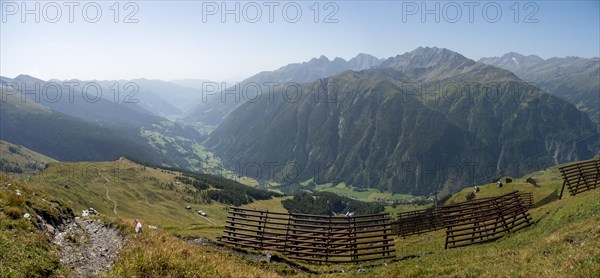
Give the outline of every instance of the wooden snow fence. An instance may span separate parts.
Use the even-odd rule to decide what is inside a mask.
[[[566,186],[571,196],[574,196],[583,192],[591,190],[600,187],[600,160],[592,160],[584,162],[576,163],[568,166],[560,167],[559,169],[562,175],[564,181],[562,187],[559,199],[562,197],[565,186]]]
[[[395,258],[395,253],[390,219],[387,213],[345,216],[331,216],[272,212],[265,210],[250,209],[235,207],[230,207],[227,221],[220,241],[237,247],[261,250],[271,250],[279,252],[289,258],[314,262],[339,263],[348,263],[377,260]]]

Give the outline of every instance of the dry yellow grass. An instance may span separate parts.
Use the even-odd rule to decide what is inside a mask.
[[[182,240],[159,231],[150,230],[136,235],[130,235],[127,244],[112,270],[103,276],[108,277],[279,277],[294,274],[294,270],[284,265],[276,265],[245,258],[234,253],[209,247],[192,245]]]

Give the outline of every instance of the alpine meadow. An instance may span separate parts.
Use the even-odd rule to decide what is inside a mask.
[[[600,277],[600,5],[598,1],[174,1],[2,1],[0,10],[0,277],[573,277]]]

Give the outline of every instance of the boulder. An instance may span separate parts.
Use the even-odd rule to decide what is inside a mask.
[[[52,225],[46,224],[45,223],[45,227],[48,232],[53,235],[55,234],[55,229]]]

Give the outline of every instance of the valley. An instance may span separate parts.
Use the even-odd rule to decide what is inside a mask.
[[[319,2],[210,2],[196,1],[2,2],[0,32],[0,278],[29,277],[600,277],[600,2],[583,0],[579,1],[476,2],[337,1]]]
[[[158,80],[141,79],[104,81],[58,80],[45,81],[26,75],[1,79],[3,99],[1,139],[18,144],[61,161],[103,161],[125,156],[138,162],[224,176],[258,188],[291,194],[299,190],[328,191],[364,201],[428,203],[434,194],[447,195],[469,186],[508,175],[518,175],[558,163],[590,158],[599,151],[600,137],[591,110],[578,110],[579,104],[553,96],[534,84],[527,83],[508,70],[523,75],[522,65],[531,60],[532,68],[543,60],[512,54],[498,58],[486,58],[476,62],[448,49],[433,47],[421,47],[384,60],[362,53],[347,61],[339,58],[331,60],[323,56],[303,63],[294,63],[273,71],[261,72],[222,92],[206,91],[206,84],[219,84],[208,80],[191,83],[195,88]],[[45,90],[66,90],[74,84],[98,85],[104,93],[114,91],[115,84],[136,87],[136,102],[115,102],[108,95],[91,104],[83,91],[75,91],[72,98],[62,98],[55,102],[41,96]],[[270,95],[252,100],[240,98],[240,89],[254,84],[277,84],[259,88],[258,92],[267,90]],[[303,92],[294,99],[288,97],[289,84]],[[518,67],[505,61],[510,55],[522,60]],[[61,134],[42,127],[51,126],[56,130],[66,125],[72,127]],[[592,76],[599,61],[588,60]],[[20,129],[16,122],[27,124],[28,129]],[[235,96],[232,101],[223,100],[224,95]],[[157,110],[152,107],[166,107],[172,111]],[[568,63],[565,67],[574,68],[579,63]],[[37,87],[36,95],[28,92]],[[529,82],[533,77],[522,76]]]

